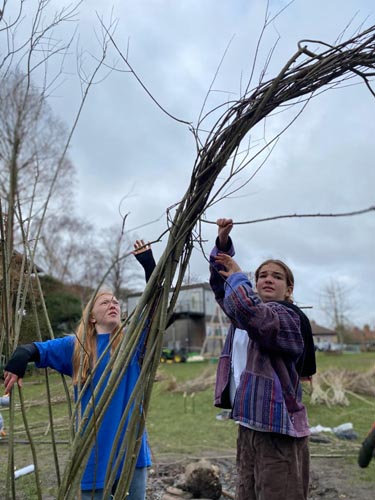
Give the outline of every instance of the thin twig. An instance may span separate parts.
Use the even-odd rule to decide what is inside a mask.
[[[304,218],[327,217],[344,217],[360,215],[374,211],[375,211],[375,206],[368,207],[370,208],[354,211],[349,212],[333,213],[326,213],[304,214],[295,214],[281,215],[264,218],[251,220],[247,221],[239,221],[233,222],[233,225],[250,224],[269,221],[274,220],[288,218]],[[216,222],[203,219],[202,218],[202,222],[210,224],[216,224]]]

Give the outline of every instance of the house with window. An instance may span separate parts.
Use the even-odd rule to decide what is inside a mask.
[[[333,330],[321,325],[317,324],[314,320],[310,320],[313,336],[315,346],[317,350],[326,351],[330,350],[334,350],[335,346],[337,345],[338,341],[337,333]]]

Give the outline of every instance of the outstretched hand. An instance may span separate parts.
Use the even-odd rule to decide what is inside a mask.
[[[134,244],[134,249],[135,249],[132,253],[135,255],[140,254],[147,251],[151,249],[151,247],[150,243],[145,243],[144,240],[136,240]]]
[[[233,219],[221,218],[216,220],[216,222],[218,226],[218,235],[220,246],[221,249],[225,249],[227,245],[229,235],[233,227]]]
[[[241,269],[237,263],[233,258],[228,255],[223,253],[219,253],[215,258],[215,262],[225,267],[225,270],[219,270],[219,273],[226,278],[236,272],[242,272]]]

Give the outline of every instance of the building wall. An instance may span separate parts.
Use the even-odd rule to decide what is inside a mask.
[[[207,290],[204,285],[198,285],[195,287],[190,287],[186,289],[181,289],[176,303],[175,312],[189,312],[197,314],[208,315],[212,315],[215,307],[215,301],[214,296],[211,290]],[[141,294],[136,294],[128,297],[127,301],[127,305],[129,313],[133,311],[137,304]],[[172,291],[169,296],[172,297]]]
[[[217,306],[214,295],[207,284],[197,284],[197,286],[190,286],[180,291],[174,311],[178,317],[173,324],[168,328],[164,334],[164,347],[179,349],[184,348],[191,352],[201,351],[206,335],[207,325],[215,314]],[[140,294],[129,296],[127,305],[129,314],[133,311],[137,304]]]
[[[205,321],[204,317],[196,318],[187,317],[185,318],[178,319],[168,328],[164,334],[164,339],[163,346],[165,347],[177,349],[185,349],[189,352],[195,352],[200,351],[204,341],[205,335]]]

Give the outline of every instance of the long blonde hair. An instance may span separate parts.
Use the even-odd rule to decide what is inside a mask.
[[[113,292],[103,289],[97,292],[88,302],[83,311],[82,316],[75,333],[76,338],[72,360],[73,370],[73,384],[77,385],[80,379],[80,383],[84,383],[88,377],[97,360],[97,334],[95,324],[93,321],[92,310],[97,299],[104,294],[110,294]],[[122,336],[118,334],[120,323],[111,333],[111,355],[115,351],[121,340]],[[81,378],[79,377],[81,358],[82,360],[82,367]]]

